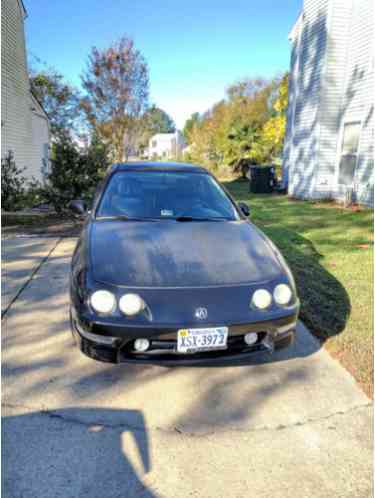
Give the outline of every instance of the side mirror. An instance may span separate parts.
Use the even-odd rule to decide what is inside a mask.
[[[86,206],[84,201],[82,200],[73,200],[69,202],[68,207],[72,212],[78,215],[84,215],[86,212]]]
[[[245,202],[239,202],[238,205],[240,209],[245,216],[249,216],[250,214],[250,210],[248,206]]]

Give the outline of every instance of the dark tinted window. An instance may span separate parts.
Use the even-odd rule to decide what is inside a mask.
[[[233,220],[240,219],[232,203],[220,186],[211,176],[203,173],[195,173],[155,171],[129,171],[125,172],[119,172],[113,175],[104,193],[96,217],[122,216],[149,218],[173,218],[181,216],[190,216],[196,218],[223,218]]]

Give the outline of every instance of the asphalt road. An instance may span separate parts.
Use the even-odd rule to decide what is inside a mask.
[[[301,324],[295,346],[254,363],[221,367],[168,368],[155,366],[127,365],[114,366],[95,362],[85,357],[75,348],[69,331],[68,314],[68,270],[74,239],[29,239],[26,246],[9,239],[4,243],[7,273],[5,288],[9,306],[3,318],[2,349],[3,372],[2,471],[3,497],[8,498],[62,498],[162,497],[185,498],[196,496],[207,498],[280,497],[365,497],[372,497],[372,406],[349,374],[325,352]],[[26,264],[29,268],[28,279],[16,277]],[[31,263],[33,253],[39,256]]]

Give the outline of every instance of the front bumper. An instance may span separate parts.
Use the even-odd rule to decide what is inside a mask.
[[[228,326],[228,348],[224,350],[187,354],[177,353],[177,328],[169,329],[152,327],[115,327],[97,323],[91,323],[80,320],[73,308],[71,315],[71,325],[72,333],[80,350],[89,357],[99,361],[113,363],[133,362],[138,363],[152,363],[172,365],[185,365],[199,363],[209,364],[227,360],[236,360],[268,353],[288,346],[293,342],[297,319],[297,314],[271,320],[260,322]],[[148,351],[144,353],[134,351],[134,340],[138,337],[143,337],[149,339],[151,345]],[[255,332],[259,335],[257,342],[250,347],[244,341],[244,335],[249,332]]]

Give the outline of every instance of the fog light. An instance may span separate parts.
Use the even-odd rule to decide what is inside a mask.
[[[139,338],[134,341],[134,347],[136,351],[141,352],[145,352],[149,348],[150,344],[149,340],[144,338]]]
[[[258,338],[258,334],[253,332],[249,333],[248,333],[244,336],[244,340],[246,344],[250,346],[251,345],[255,344]]]

